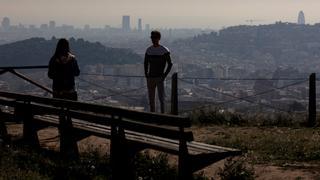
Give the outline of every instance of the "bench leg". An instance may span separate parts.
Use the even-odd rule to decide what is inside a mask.
[[[189,153],[188,152],[186,141],[182,140],[179,145],[179,156],[178,173],[178,179],[181,180],[192,180],[193,178],[193,174],[191,170],[190,157]]]
[[[40,147],[40,145],[36,128],[35,127],[34,119],[33,118],[32,110],[27,104],[23,112],[23,139],[27,145],[30,145],[36,147]]]
[[[0,141],[4,141],[2,142],[0,142],[0,145],[5,144],[9,142],[9,138],[6,126],[4,121],[0,120]]]
[[[79,154],[77,142],[76,138],[74,137],[75,133],[72,131],[74,131],[72,127],[72,121],[70,117],[68,116],[61,115],[59,118],[59,124],[60,144],[60,152],[64,158],[71,159],[75,159],[79,158]]]
[[[130,156],[130,154],[127,141],[125,138],[124,130],[121,128],[112,125],[111,130],[111,149],[110,149],[112,173],[112,180],[134,180],[133,163],[133,157]]]

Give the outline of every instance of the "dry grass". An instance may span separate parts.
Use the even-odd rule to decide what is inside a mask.
[[[253,162],[258,163],[267,163],[271,162],[274,163],[305,162],[320,161],[320,128],[299,128],[277,127],[239,127],[217,126],[211,126],[213,127],[202,128],[196,127],[194,128],[197,134],[198,140],[204,141],[208,143],[228,147],[238,148],[249,154]]]

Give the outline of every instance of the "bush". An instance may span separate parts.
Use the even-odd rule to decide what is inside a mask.
[[[102,156],[97,151],[93,151],[81,154],[80,158],[77,160],[64,160],[60,158],[59,154],[53,152],[43,151],[38,151],[25,147],[6,147],[4,148],[0,148],[0,179],[44,179],[111,179],[111,169],[109,156]],[[135,175],[136,179],[143,180],[177,180],[177,171],[176,167],[170,166],[168,160],[168,156],[164,154],[153,156],[146,152],[147,153],[141,153],[136,156],[134,160]],[[202,174],[194,176],[194,179],[199,180],[205,180],[206,178]]]
[[[287,113],[283,112],[271,113],[258,113],[260,112],[251,113],[229,112],[222,109],[216,108],[209,108],[205,109],[202,109],[194,111],[189,115],[193,123],[193,124],[202,126],[203,125],[216,125],[239,126],[267,126],[290,127],[297,127],[305,125],[306,119],[305,120],[306,114],[300,113]]]
[[[166,154],[161,154],[157,156],[152,156],[148,153],[146,152],[137,155],[134,163],[136,175],[136,179],[143,180],[147,180],[151,179],[156,180],[163,180],[161,179],[172,180],[177,179],[177,171],[174,167],[170,167],[168,163],[168,159]]]
[[[81,156],[79,160],[65,160],[61,159],[59,155],[55,153],[51,153],[44,151],[35,151],[26,147],[22,148],[18,147],[14,147],[12,148],[4,148],[0,149],[0,178],[6,179],[6,177],[18,177],[15,179],[46,179],[46,177],[51,179],[91,179],[98,176],[103,176],[107,179],[106,175],[110,174],[110,167],[109,163],[108,158],[101,156],[94,152],[86,153]]]
[[[248,165],[244,157],[240,157],[242,158],[234,158],[236,159],[228,158],[226,161],[224,165],[224,168],[220,168],[218,174],[220,176],[221,180],[254,180],[254,171],[253,167]]]
[[[218,125],[240,125],[247,124],[247,123],[243,117],[242,118],[241,114],[232,113],[222,110],[215,108],[217,109],[211,110],[202,110],[194,111],[190,116],[194,124],[203,125],[213,124]]]
[[[137,155],[135,159],[135,163],[136,179],[141,180],[177,180],[178,178],[178,173],[176,167],[171,166],[168,161],[168,157],[167,154],[162,153],[156,156],[152,156],[147,152],[143,153],[141,153]],[[203,173],[198,174],[194,175],[193,179],[196,180],[208,180]]]

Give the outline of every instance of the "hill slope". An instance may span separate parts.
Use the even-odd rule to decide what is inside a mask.
[[[213,32],[209,34],[204,34],[185,40],[175,42],[176,51],[180,53],[187,58],[190,57],[194,59],[204,59],[208,61],[219,61],[240,64],[244,62],[260,63],[260,67],[270,63],[273,66],[278,64],[289,65],[296,67],[309,65],[306,63],[316,63],[319,59],[320,55],[320,24],[310,25],[300,25],[280,22],[275,24],[254,26],[238,26],[226,28],[218,32]],[[308,66],[313,67],[315,64],[311,64]]]
[[[46,65],[53,54],[58,40],[59,39],[53,38],[50,40],[46,40],[43,38],[32,38],[27,40],[19,41],[14,43],[2,45],[0,47],[0,66],[15,66],[38,65]],[[104,46],[98,42],[94,43],[89,42],[82,39],[75,39],[71,38],[70,41],[71,51],[75,54],[78,61],[80,65],[97,64],[97,63],[106,64],[129,64],[142,63],[142,57],[132,51],[128,49],[109,48]]]

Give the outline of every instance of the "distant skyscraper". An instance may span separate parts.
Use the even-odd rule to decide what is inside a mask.
[[[303,11],[300,11],[298,17],[298,24],[303,25],[305,24],[305,16]]]
[[[138,31],[141,32],[142,30],[142,19],[140,17],[138,20]]]
[[[122,19],[122,29],[125,31],[130,31],[131,30],[130,23],[130,16],[123,16]]]
[[[8,17],[4,17],[1,24],[4,29],[6,30],[10,28],[10,19]]]
[[[51,29],[53,29],[57,26],[56,25],[55,21],[50,21],[49,24],[49,28]]]
[[[40,27],[40,29],[44,31],[48,30],[48,24],[41,24]]]
[[[146,32],[150,32],[150,24],[146,24],[145,26],[145,30]]]
[[[90,25],[86,24],[84,27],[85,32],[86,31],[89,31],[90,29]]]

